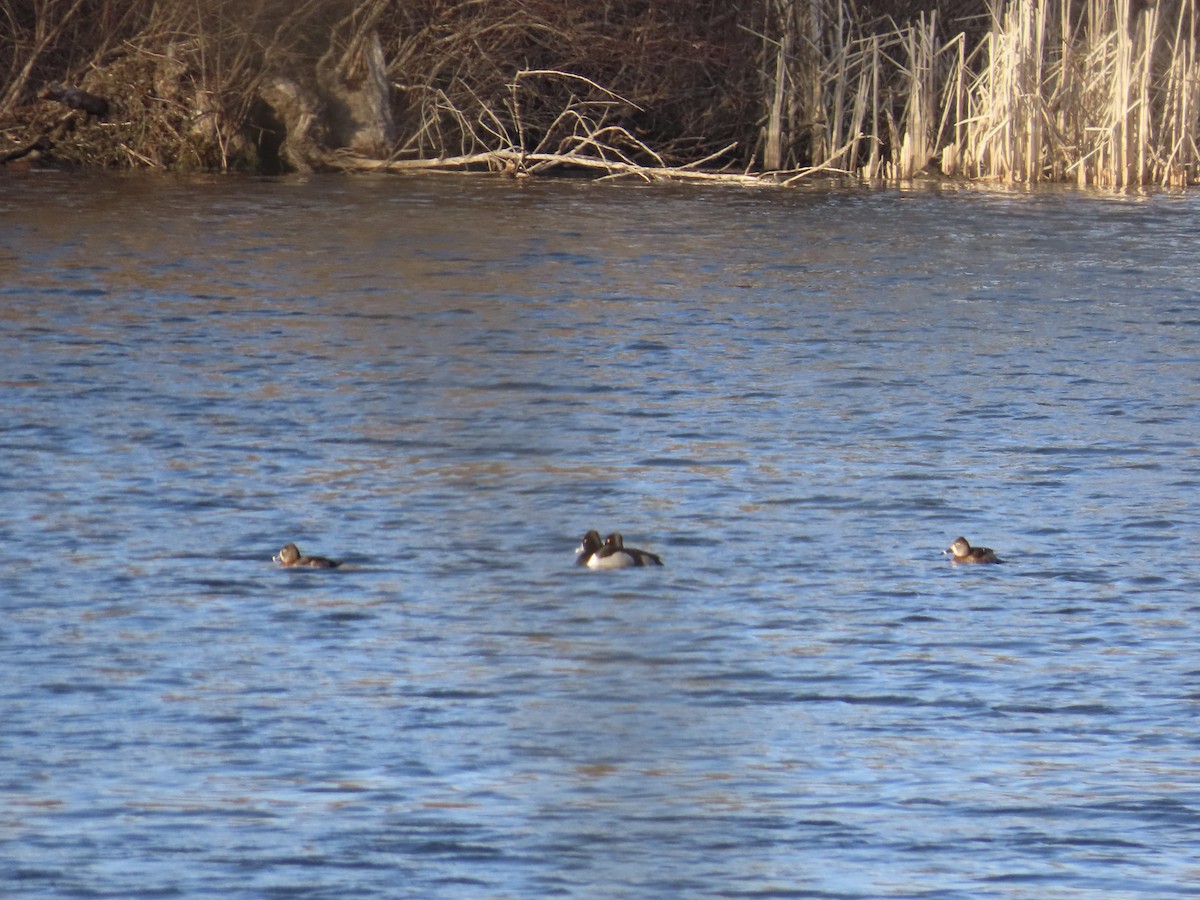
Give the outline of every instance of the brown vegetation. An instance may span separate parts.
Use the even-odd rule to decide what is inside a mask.
[[[62,164],[226,171],[488,169],[524,174],[567,167],[618,177],[695,178],[783,182],[827,172],[868,179],[907,179],[923,173],[1014,181],[1066,180],[1111,186],[1191,183],[1196,175],[1199,104],[1194,0],[1013,0],[984,7],[975,0],[945,0],[936,7],[909,0],[603,0],[583,5],[552,0],[296,0],[207,0],[203,3],[141,0],[0,0],[0,158],[46,152]]]

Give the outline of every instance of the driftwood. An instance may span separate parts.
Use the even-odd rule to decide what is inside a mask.
[[[0,166],[5,166],[11,163],[34,163],[41,159],[53,149],[53,141],[45,135],[41,135],[32,142],[13,151],[0,155]]]
[[[488,171],[523,177],[561,169],[601,173],[601,179],[633,178],[648,182],[679,181],[758,186],[787,185],[819,174],[848,176],[852,173],[834,167],[832,158],[821,164],[800,169],[754,173],[704,169],[718,159],[729,159],[737,144],[731,143],[700,159],[678,166],[668,165],[659,153],[624,127],[609,121],[615,110],[640,110],[639,105],[582,75],[550,69],[527,69],[517,72],[509,84],[505,115],[484,106],[479,121],[485,134],[501,146],[450,156],[377,159],[345,149],[326,154],[320,163],[324,168],[350,172]],[[580,86],[590,94],[588,99],[573,94],[541,132],[531,150],[525,142],[531,131],[524,123],[522,110],[527,104],[531,84],[547,80]],[[488,143],[482,135],[475,134],[478,144]]]
[[[329,168],[350,172],[372,172],[405,173],[480,169],[503,172],[518,178],[556,168],[602,171],[605,178],[634,178],[649,182],[677,181],[684,182],[703,182],[749,186],[774,186],[788,184],[818,175],[849,176],[853,174],[828,164],[787,171],[756,173],[741,173],[703,170],[694,166],[647,166],[625,161],[566,153],[524,152],[503,149],[457,156],[426,159],[392,160],[371,159],[344,153],[333,154],[324,161]]]

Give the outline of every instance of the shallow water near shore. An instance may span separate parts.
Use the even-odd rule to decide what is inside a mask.
[[[1200,741],[1197,737],[1200,435],[1200,197],[1106,198],[1068,193],[741,191],[465,179],[93,179],[48,175],[0,181],[0,541],[0,895],[16,897],[1159,897],[1200,895]],[[589,573],[571,553],[590,527],[662,555],[664,568]],[[346,561],[335,571],[280,569],[270,561],[284,543]],[[940,552],[960,533],[1004,557],[1002,566],[952,565]]]

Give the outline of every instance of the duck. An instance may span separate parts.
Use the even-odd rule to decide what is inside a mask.
[[[661,558],[657,555],[648,551],[624,547],[622,535],[618,533],[611,533],[605,540],[603,546],[586,560],[586,565],[593,569],[607,569],[663,565]]]
[[[302,556],[295,544],[289,542],[282,548],[277,556],[273,557],[274,561],[285,567],[337,568],[341,565],[341,561],[318,556]]]
[[[584,537],[580,545],[575,551],[577,555],[575,564],[578,566],[588,566],[595,554],[604,548],[603,542],[599,534],[596,530],[590,530]]]
[[[1003,563],[991,548],[981,547],[972,547],[966,539],[960,536],[954,540],[950,546],[943,552],[952,555],[954,562],[973,563]]]

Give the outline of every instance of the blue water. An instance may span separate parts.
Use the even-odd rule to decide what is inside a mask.
[[[547,897],[1098,898],[1200,896],[1200,563],[1195,549],[1200,497],[1200,198],[1108,198],[1067,193],[746,191],[442,179],[176,180],[47,176],[0,181],[0,893],[6,897]],[[591,527],[663,556],[664,568],[594,573],[574,566],[573,548]],[[270,560],[285,542],[346,561],[337,571],[279,569]],[[1004,566],[953,566],[940,552],[959,534],[996,549]]]

